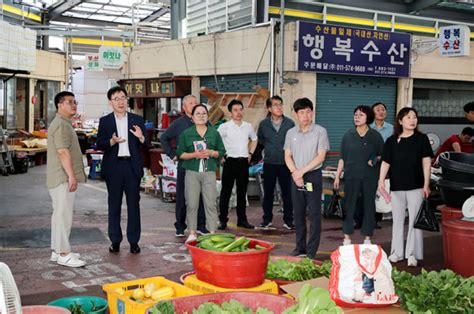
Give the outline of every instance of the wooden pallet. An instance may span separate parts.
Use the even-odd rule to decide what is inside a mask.
[[[270,96],[269,90],[258,85],[254,87],[256,91],[255,93],[249,92],[218,92],[212,89],[205,87],[201,87],[200,94],[208,98],[208,103],[211,107],[209,111],[209,120],[213,125],[228,115],[228,111],[226,107],[232,99],[236,99],[241,100],[245,108],[258,109],[262,109],[262,104],[263,106],[264,110],[259,110],[265,115],[265,100]]]

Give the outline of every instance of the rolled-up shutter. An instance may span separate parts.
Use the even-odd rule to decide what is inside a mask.
[[[354,127],[353,118],[353,109],[358,105],[366,105],[371,106],[376,102],[383,102],[387,107],[387,117],[386,121],[393,124],[396,108],[396,93],[397,79],[392,78],[372,77],[355,76],[324,74],[317,74],[316,109],[316,122],[327,129],[330,145],[330,155],[326,160],[326,165],[336,166],[339,157],[331,155],[340,152],[340,143],[345,132],[350,128]]]

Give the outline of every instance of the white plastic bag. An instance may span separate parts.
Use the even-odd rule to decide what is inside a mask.
[[[392,267],[388,259],[386,254],[379,245],[351,245],[341,246],[331,254],[332,266],[329,287],[332,299],[340,306],[365,307],[372,307],[383,306],[396,303],[398,301],[398,297],[395,293],[393,282],[391,278]]]
[[[392,203],[387,201],[377,189],[375,200],[376,213],[380,213],[384,214],[386,213],[390,213],[392,210]],[[385,183],[385,189],[389,194],[390,192],[390,180],[386,178]]]

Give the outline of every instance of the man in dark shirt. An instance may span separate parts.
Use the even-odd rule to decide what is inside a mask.
[[[277,177],[281,188],[284,212],[284,227],[289,230],[294,229],[293,220],[293,209],[291,195],[291,174],[285,163],[283,150],[286,134],[288,130],[295,126],[294,122],[283,115],[283,101],[278,95],[267,99],[266,105],[270,114],[266,118],[260,122],[257,135],[259,143],[264,146],[264,164],[263,168],[264,178],[263,184],[264,186],[263,209],[264,213],[263,217],[263,221],[260,225],[261,228],[268,228],[272,226],[273,212],[272,214],[273,207],[274,191]]]
[[[161,144],[167,156],[177,161],[176,150],[171,144],[171,140],[176,140],[176,148],[179,144],[179,135],[194,124],[191,117],[193,108],[198,104],[197,99],[194,95],[188,95],[183,98],[182,106],[185,114],[181,117],[173,122],[170,126],[160,137]],[[176,205],[175,210],[176,220],[175,224],[176,232],[176,237],[183,237],[185,236],[184,232],[186,228],[186,214],[185,189],[185,170],[182,166],[182,162],[178,162],[176,197]],[[204,234],[208,232],[205,226],[205,217],[203,204],[201,198],[198,213],[198,233]]]
[[[463,107],[466,119],[470,121],[470,122],[474,122],[474,101],[472,102],[470,102],[464,105],[464,107]]]

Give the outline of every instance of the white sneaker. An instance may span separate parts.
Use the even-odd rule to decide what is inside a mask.
[[[58,254],[54,251],[52,251],[50,259],[50,261],[55,262],[59,261],[58,260],[58,258],[60,254]],[[81,255],[78,253],[69,253],[73,255],[78,259],[80,259]]]
[[[196,241],[197,239],[196,235],[192,234],[190,234],[186,240],[185,243],[190,243],[188,242]]]
[[[363,243],[363,244],[367,245],[371,245],[372,243],[370,239],[365,239]]]
[[[85,265],[86,264],[85,261],[81,260],[74,255],[73,253],[69,253],[68,255],[64,256],[59,255],[57,261],[58,264],[64,266],[76,268],[74,267],[81,267]]]
[[[344,239],[343,242],[343,246],[350,245],[351,245],[352,241],[351,243],[351,239]]]
[[[402,258],[401,258],[397,255],[394,253],[392,254],[388,257],[389,261],[393,263],[397,263],[397,262],[402,260]]]
[[[415,267],[417,266],[417,262],[416,258],[412,255],[411,254],[408,258],[408,266],[411,267]]]

